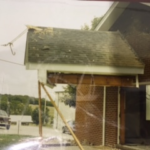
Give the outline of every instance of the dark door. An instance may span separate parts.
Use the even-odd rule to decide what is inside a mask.
[[[145,88],[143,87],[139,87],[141,88],[128,88],[126,91],[125,109],[125,143],[140,143],[141,135],[141,126],[142,128],[141,120],[141,116],[142,112],[141,112],[143,105],[142,105],[145,100]]]

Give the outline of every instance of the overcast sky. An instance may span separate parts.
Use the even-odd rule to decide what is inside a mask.
[[[89,2],[83,1],[61,0],[0,0],[0,45],[6,44],[14,39],[21,33],[26,29],[26,25],[42,26],[49,27],[69,28],[76,29],[81,29],[82,25],[86,24],[90,25],[91,20],[95,17],[103,16],[110,6],[112,2]],[[25,69],[24,62],[24,58],[26,38],[26,33],[14,42],[13,49],[16,54],[12,55],[9,47],[0,46],[0,94],[7,94],[28,95],[37,97],[37,71],[30,71]],[[58,86],[52,90],[49,90],[52,95],[54,95],[52,92],[62,90],[61,86]],[[13,63],[8,63],[7,61],[11,62]]]

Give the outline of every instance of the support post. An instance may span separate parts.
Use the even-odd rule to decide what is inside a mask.
[[[41,101],[41,88],[39,80],[38,82],[38,87],[39,101],[39,134],[41,138],[42,136],[42,118],[41,114],[42,114]]]
[[[139,88],[139,82],[138,75],[136,75],[136,87]]]
[[[45,92],[49,98],[56,110],[60,116],[64,123],[65,124],[72,135],[78,146],[79,146],[80,150],[84,150],[81,144],[74,133],[73,132],[69,125],[67,123],[65,119],[60,111],[54,101],[51,97],[47,90],[46,89],[43,83],[40,83]]]
[[[103,95],[103,119],[102,132],[102,145],[105,146],[105,124],[106,120],[105,122],[106,116],[106,86],[104,86]]]
[[[120,144],[120,87],[118,87],[118,126],[117,131],[118,129],[117,136],[117,144]]]
[[[121,145],[125,144],[125,91],[122,91],[120,97],[120,115],[121,113],[120,122],[120,144],[123,144]]]

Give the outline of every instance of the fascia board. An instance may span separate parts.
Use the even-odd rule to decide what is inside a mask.
[[[74,65],[58,64],[41,64],[31,63],[27,63],[26,65],[26,69],[31,70],[43,70],[52,72],[69,73],[86,74],[104,75],[131,75],[144,74],[144,68],[140,68],[132,67],[133,68],[125,67],[117,67],[105,66],[101,66],[79,65]]]
[[[106,13],[100,22],[95,29],[95,31],[106,31],[110,29],[110,28],[119,17],[123,12],[126,7],[127,7],[129,3],[127,2],[114,2],[110,8]]]

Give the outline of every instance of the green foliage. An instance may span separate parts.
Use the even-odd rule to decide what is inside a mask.
[[[92,20],[91,25],[91,30],[95,30],[95,29],[99,23],[101,21],[102,17],[96,17]]]
[[[37,106],[33,111],[32,114],[32,121],[36,124],[38,125],[39,123],[39,111]]]
[[[26,96],[16,95],[11,95],[3,94],[5,95],[0,95],[0,109],[2,109],[6,111],[9,115],[22,115],[20,114],[27,115],[31,115],[32,113],[32,109],[30,105],[30,104],[34,105],[38,105],[38,98],[31,97],[24,95]],[[47,106],[49,106],[53,107],[52,103],[49,101],[47,101]],[[44,97],[43,99],[42,97],[42,105],[44,105],[45,101]]]
[[[81,28],[81,30],[90,30],[90,27],[86,24],[84,24]]]
[[[91,22],[91,27],[90,27],[86,24],[84,24],[81,28],[81,30],[95,30],[95,29],[103,17],[95,17]]]
[[[41,111],[42,115],[41,113],[42,119],[42,123],[46,123],[47,124],[48,123],[50,118],[49,114],[49,110],[46,106],[45,114],[44,111],[44,107],[42,107],[42,113]],[[36,124],[38,125],[39,123],[39,108],[37,107],[33,110],[32,117],[32,121]]]
[[[2,109],[6,111],[10,116],[10,114],[13,115],[22,115],[20,114],[27,115],[31,115],[32,113],[32,109],[29,105],[29,97],[27,96],[10,95],[5,95],[7,94],[3,95],[0,95],[0,109]]]
[[[76,86],[74,85],[66,85],[68,86],[64,88],[65,90],[65,92],[62,98],[62,100],[65,104],[70,106],[71,107],[75,107],[76,105]]]

